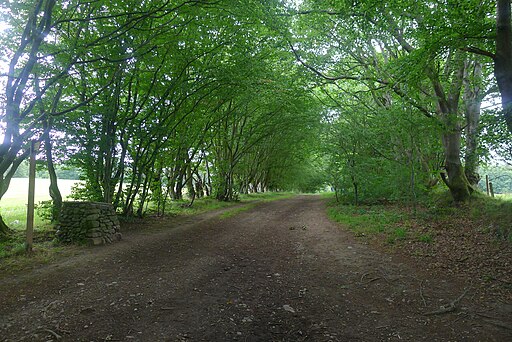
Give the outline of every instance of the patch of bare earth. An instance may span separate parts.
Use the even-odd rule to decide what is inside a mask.
[[[474,289],[456,276],[431,271],[405,258],[385,253],[354,238],[326,217],[324,201],[313,195],[257,205],[254,209],[223,220],[209,213],[192,218],[149,221],[154,229],[131,230],[120,243],[90,250],[84,255],[35,271],[0,281],[0,339],[10,341],[290,341],[508,341],[512,336],[506,327],[512,316],[476,299]],[[453,310],[440,313],[453,306]]]

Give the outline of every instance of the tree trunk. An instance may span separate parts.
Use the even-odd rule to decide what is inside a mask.
[[[510,0],[497,0],[496,33],[496,54],[494,60],[494,70],[502,101],[503,115],[509,131],[512,132],[512,34],[511,11],[511,4]]]
[[[354,194],[355,205],[358,206],[359,204],[359,189],[358,184],[357,182],[353,182]]]
[[[212,181],[210,169],[208,160],[205,158],[206,171],[207,171],[203,182],[205,186],[206,194],[207,197],[211,196],[212,190]]]
[[[180,175],[180,176],[176,184],[174,192],[175,200],[182,200],[183,198],[183,175]]]
[[[10,56],[8,72],[5,83],[5,94],[2,98],[3,111],[2,115],[3,129],[3,137],[0,143],[0,198],[4,195],[16,170],[29,153],[29,146],[26,142],[34,137],[38,121],[42,118],[30,111],[23,114],[22,106],[28,109],[38,101],[36,96],[32,96],[32,83],[30,79],[34,78],[34,69],[37,69],[41,46],[53,26],[52,15],[56,4],[55,0],[37,1],[33,7],[26,23],[22,39],[16,44],[14,54]],[[20,127],[27,128],[34,124],[33,128],[21,133]],[[37,119],[32,119],[31,123],[22,120],[33,117]],[[6,225],[0,222],[0,226]],[[6,229],[2,227],[0,231]]]
[[[442,134],[442,141],[444,149],[446,174],[442,172],[441,176],[451,193],[453,199],[456,203],[469,201],[471,188],[466,176],[461,161],[461,137],[462,131],[460,123],[459,110],[459,105],[462,88],[464,81],[465,68],[466,66],[459,51],[457,51],[453,59],[446,62],[451,62],[450,68],[446,70],[452,70],[449,92],[446,94],[440,79],[439,74],[434,72],[434,68],[427,69],[427,74],[431,81],[435,93],[437,97],[438,111],[440,120],[444,127],[444,131]]]
[[[465,155],[465,175],[471,186],[477,185],[480,180],[480,176],[478,173],[479,160],[478,147],[478,128],[480,117],[482,97],[480,86],[482,79],[482,67],[481,63],[475,61],[473,62],[466,62],[467,65],[464,79],[465,87],[464,97],[465,113],[466,126],[465,131],[466,148]]]
[[[50,179],[49,193],[51,197],[53,202],[52,213],[52,222],[58,221],[60,214],[63,199],[57,183],[57,177],[53,161],[52,148],[51,140],[50,135],[48,130],[45,136],[45,148],[47,163],[48,171]]]
[[[470,199],[470,190],[469,183],[465,175],[464,169],[461,163],[460,154],[460,150],[461,134],[460,130],[451,130],[443,134],[443,142],[445,153],[445,162],[446,174],[442,174],[443,180],[448,187],[455,202],[464,202]]]
[[[2,216],[0,214],[0,241],[6,238],[11,232],[10,228],[8,227],[4,221]]]
[[[193,176],[192,171],[192,163],[189,159],[189,161],[187,161],[186,172],[186,183],[187,191],[189,199],[192,199],[192,203],[196,195],[195,192]]]

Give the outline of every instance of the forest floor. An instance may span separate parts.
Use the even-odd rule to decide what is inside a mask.
[[[299,196],[294,198],[259,204],[236,215],[221,215],[221,210],[191,217],[154,219],[126,224],[122,241],[113,245],[87,249],[84,253],[38,268],[0,279],[0,340],[11,341],[331,341],[512,341],[512,303],[505,297],[487,296],[457,275],[429,271],[421,259],[409,257],[403,253],[390,253],[370,241],[360,239],[327,218],[325,200],[317,196]]]

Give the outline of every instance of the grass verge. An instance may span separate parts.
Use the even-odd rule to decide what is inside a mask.
[[[408,233],[407,229],[408,215],[399,209],[380,205],[368,206],[361,206],[337,205],[332,204],[328,209],[328,214],[331,219],[346,226],[350,230],[357,236],[371,236],[380,235],[385,236],[386,240],[391,243],[395,241],[404,239]]]
[[[269,202],[282,199],[291,198],[297,194],[291,193],[262,193],[260,194],[255,194],[245,195],[241,196],[241,202],[247,202],[249,203],[241,206],[238,206],[225,212],[220,215],[220,218],[224,219],[229,218],[235,216],[240,213],[247,211],[255,207],[257,203],[265,202]]]

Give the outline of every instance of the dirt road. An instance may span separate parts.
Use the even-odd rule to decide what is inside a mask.
[[[465,285],[449,279],[436,279],[407,263],[402,263],[381,252],[359,243],[326,217],[324,201],[314,196],[302,196],[296,198],[261,204],[251,210],[223,220],[212,213],[192,218],[153,222],[157,228],[125,234],[123,241],[115,245],[91,249],[85,255],[12,279],[0,281],[0,340],[11,341],[343,341],[511,341],[510,331],[491,321],[493,314],[476,305],[469,289],[459,301]],[[428,314],[447,306],[454,300],[458,310],[442,314]]]

